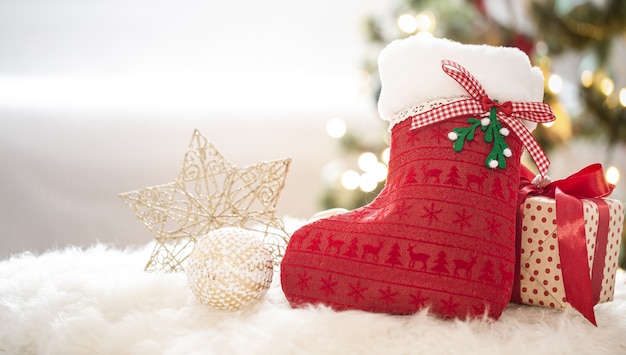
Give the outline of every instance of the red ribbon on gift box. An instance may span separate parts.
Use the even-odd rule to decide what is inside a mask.
[[[559,254],[565,292],[567,302],[593,324],[597,325],[593,308],[599,301],[608,240],[609,207],[601,198],[608,196],[614,190],[614,185],[608,183],[605,178],[603,169],[601,164],[593,164],[564,179],[555,181],[541,188],[531,183],[535,175],[527,168],[522,167],[518,200],[520,207],[518,211],[517,248],[519,252],[521,245],[521,224],[523,204],[527,196],[542,196],[554,198],[556,202],[557,233],[559,250]],[[597,237],[592,272],[590,273],[586,243],[584,219],[584,208],[581,199],[592,199],[599,209],[599,219]],[[520,257],[516,262],[516,270],[512,296],[512,301],[521,303],[520,278]]]

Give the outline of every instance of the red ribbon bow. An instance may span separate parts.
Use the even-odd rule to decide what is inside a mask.
[[[554,198],[556,202],[556,213],[559,254],[564,286],[567,302],[593,324],[597,326],[593,306],[599,302],[608,238],[609,210],[608,205],[601,198],[610,195],[615,186],[606,182],[601,164],[593,164],[564,179],[555,181],[542,188],[532,185],[533,173],[523,166],[518,199],[520,207],[518,214],[517,242],[518,256],[516,263],[516,270],[512,296],[512,301],[521,303],[519,271],[521,262],[519,252],[521,245],[521,224],[523,204],[527,196],[544,196]],[[593,199],[599,210],[598,230],[593,265],[590,273],[589,269],[585,232],[583,199]]]
[[[493,107],[497,107],[497,118],[506,125],[517,135],[539,169],[541,175],[545,177],[549,164],[549,160],[529,131],[517,118],[542,123],[554,121],[555,117],[549,105],[538,102],[507,102],[500,104],[488,97],[483,87],[471,73],[454,61],[448,60],[441,60],[442,68],[444,72],[456,81],[470,94],[471,98],[453,102],[410,117],[412,121],[412,130],[450,118],[462,116],[474,116],[483,114]]]
[[[492,107],[496,107],[497,109],[502,111],[506,116],[511,116],[513,112],[512,102],[508,101],[502,104],[500,104],[492,100],[487,96],[486,95],[481,98],[481,103],[482,107],[485,112],[489,111]]]

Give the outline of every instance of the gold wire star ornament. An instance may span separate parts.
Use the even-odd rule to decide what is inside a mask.
[[[120,198],[127,204],[139,220],[144,223],[155,237],[156,243],[150,259],[145,267],[145,271],[181,271],[196,242],[211,231],[224,227],[237,227],[261,234],[265,244],[271,252],[276,264],[280,262],[289,237],[281,220],[275,217],[275,207],[284,183],[291,159],[287,158],[238,168],[226,160],[219,152],[199,131],[195,130],[184,158],[182,169],[174,182],[120,194]]]

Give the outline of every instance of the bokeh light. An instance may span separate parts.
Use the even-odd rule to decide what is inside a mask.
[[[620,178],[620,172],[618,168],[614,166],[611,166],[607,168],[606,173],[605,172],[607,182],[611,184],[615,185],[619,182]]]
[[[398,26],[403,32],[408,33],[414,33],[418,28],[418,21],[416,17],[412,15],[408,14],[403,14],[398,17],[398,18],[397,22]]]
[[[338,118],[332,118],[327,122],[326,126],[326,130],[328,135],[333,138],[340,138],[344,136],[347,130],[347,127],[345,123],[342,119]]]
[[[359,173],[353,170],[347,170],[342,174],[341,179],[341,183],[344,188],[348,190],[353,190],[359,187],[361,178]]]
[[[557,94],[562,90],[563,86],[563,82],[560,76],[556,74],[552,74],[549,78],[548,83],[548,87],[551,92]]]

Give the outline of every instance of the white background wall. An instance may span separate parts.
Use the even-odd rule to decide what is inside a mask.
[[[320,177],[321,168],[340,154],[337,143],[327,136],[323,127],[330,117],[340,117],[348,121],[354,130],[367,134],[384,129],[359,70],[367,51],[362,23],[367,14],[390,15],[395,1],[365,0],[234,0],[0,0],[0,258],[26,250],[38,251],[70,244],[85,246],[97,241],[119,245],[144,244],[153,238],[116,194],[172,181],[176,177],[193,129],[199,128],[233,164],[242,165],[289,156],[294,159],[278,207],[278,215],[306,218],[319,209],[317,202],[323,187]],[[625,148],[609,153],[602,145],[576,143],[552,153],[551,176],[563,177],[593,162],[613,163],[626,172]],[[577,65],[555,65],[555,70],[570,71],[575,78]],[[626,189],[623,178],[614,197],[625,199]]]
[[[338,144],[326,135],[324,125],[330,117],[343,117],[359,130],[379,130],[385,125],[380,121],[359,69],[367,52],[362,23],[367,14],[389,13],[390,2],[371,0],[297,0],[238,1],[156,0],[0,0],[0,258],[23,250],[41,251],[70,244],[88,245],[97,241],[122,245],[146,243],[153,238],[118,197],[118,193],[172,181],[176,177],[193,130],[198,127],[233,164],[242,165],[289,156],[294,159],[278,207],[278,214],[306,218],[318,210],[317,200],[323,188],[319,170],[339,153]]]

